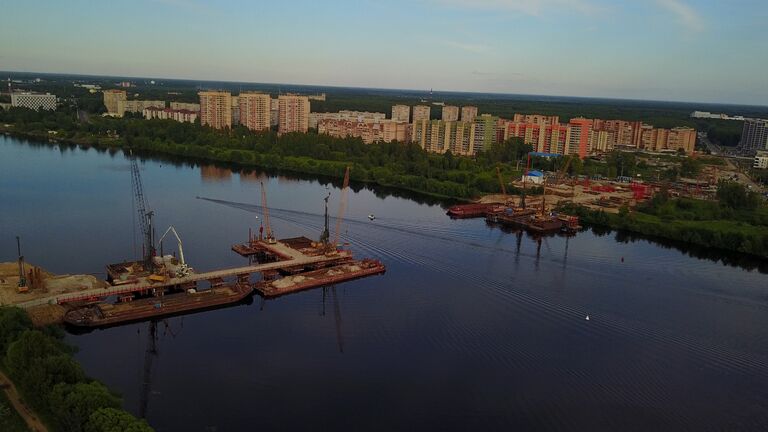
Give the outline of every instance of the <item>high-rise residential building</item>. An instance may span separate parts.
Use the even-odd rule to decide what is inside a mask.
[[[430,120],[430,107],[425,105],[418,105],[413,107],[413,123],[422,120]]]
[[[461,118],[460,118],[462,122],[473,122],[478,114],[478,108],[475,106],[462,106],[461,109]]]
[[[568,131],[566,141],[566,146],[562,154],[574,154],[582,158],[587,156],[589,148],[590,137],[592,130],[592,120],[583,118],[574,118],[569,121],[568,126]]]
[[[249,129],[255,131],[262,131],[270,129],[271,113],[271,98],[269,94],[253,93],[241,93],[239,96],[239,109],[240,123]]]
[[[290,95],[280,95],[278,98],[279,110],[278,133],[281,134],[295,132],[307,133],[309,126],[310,102],[306,96]]]
[[[412,140],[428,152],[441,153],[445,153],[449,151],[453,154],[471,156],[476,153],[475,144],[476,133],[475,135],[476,125],[474,122],[464,122],[458,121],[452,122],[448,122],[440,120],[420,120],[413,123],[411,132]]]
[[[498,142],[497,125],[498,121],[498,117],[488,114],[484,114],[477,117],[473,123],[474,125],[474,134],[473,149],[475,153],[489,149],[492,144]]]
[[[442,120],[445,121],[452,121],[450,122],[458,121],[459,117],[459,106],[445,105],[442,109]]]
[[[277,98],[272,98],[270,106],[270,127],[274,127],[278,126],[279,120],[279,103]]]
[[[739,145],[743,152],[748,153],[752,153],[758,150],[768,150],[768,120],[764,119],[746,119],[744,122],[740,145]]]
[[[232,120],[232,125],[241,125],[240,117],[240,113],[239,96],[231,96],[231,108],[232,112],[231,116]]]
[[[27,92],[11,92],[11,107],[22,107],[34,110],[56,110],[57,106],[57,100],[56,96],[49,93],[44,94]]]
[[[224,91],[202,91],[198,93],[200,97],[200,117],[201,125],[211,127],[217,129],[231,128],[232,124],[232,106],[231,108],[232,98],[230,92]]]
[[[107,110],[107,114],[115,116],[121,116],[124,114],[122,112],[118,112],[118,105],[119,101],[123,101],[127,100],[127,94],[125,90],[111,89],[103,90],[103,96],[104,104]]]
[[[398,104],[392,106],[392,120],[398,122],[410,122],[410,106],[406,105],[402,105]]]
[[[196,103],[173,102],[170,102],[170,108],[173,110],[185,110],[189,111],[198,112],[200,111],[200,104]]]

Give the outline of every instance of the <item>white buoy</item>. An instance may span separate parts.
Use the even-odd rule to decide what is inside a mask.
[[[588,321],[590,320],[590,316],[588,314],[585,319]]]

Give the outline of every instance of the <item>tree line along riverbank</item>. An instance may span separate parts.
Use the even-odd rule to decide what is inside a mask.
[[[150,432],[154,430],[143,420],[139,420],[121,408],[121,399],[99,382],[86,376],[81,367],[73,357],[74,349],[63,341],[63,332],[60,327],[48,327],[35,329],[26,313],[22,309],[11,307],[0,307],[0,366],[15,383],[25,402],[39,414],[50,430],[65,432],[111,432],[116,430],[134,432]]]
[[[37,112],[20,108],[0,112],[0,129],[15,135],[47,140],[53,137],[60,141],[104,148],[125,148],[261,168],[342,178],[346,167],[351,166],[350,180],[412,191],[440,197],[466,200],[501,191],[496,168],[507,181],[523,174],[519,161],[532,149],[516,138],[497,144],[473,157],[428,153],[415,144],[394,143],[364,144],[360,139],[341,139],[315,133],[278,135],[273,132],[255,133],[239,126],[226,133],[196,124],[179,123],[169,120],[147,120],[129,117],[120,119],[97,117],[85,122],[78,121],[74,112]],[[580,215],[586,223],[710,247],[768,257],[768,236],[764,220],[740,216],[745,212],[765,213],[765,205],[758,199],[750,199],[751,209],[716,203],[690,204],[691,200],[667,198],[667,207],[640,206],[636,211],[611,215],[573,206],[562,209]],[[600,161],[574,160],[567,170],[569,174],[614,175],[621,170],[626,176],[642,173],[644,178],[650,178],[647,165],[633,154],[615,153]],[[672,156],[679,167],[653,174],[673,180],[680,174],[695,174],[700,164],[685,157]],[[552,170],[559,168],[563,158],[534,160],[534,166]],[[737,211],[712,213],[711,205]],[[751,192],[743,191],[745,196],[754,196]]]

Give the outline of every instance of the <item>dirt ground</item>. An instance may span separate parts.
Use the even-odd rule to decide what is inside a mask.
[[[611,213],[617,213],[621,204],[617,202],[610,202],[611,199],[618,200],[629,205],[633,205],[633,195],[629,187],[622,187],[614,192],[603,192],[595,193],[580,185],[572,186],[561,185],[561,186],[547,186],[546,205],[548,210],[553,208],[561,201],[575,202],[591,209],[602,209],[606,212]],[[533,208],[541,208],[542,199],[542,195],[526,196],[526,206]],[[504,203],[504,196],[500,194],[483,196],[479,201],[481,203]],[[520,196],[516,195],[508,195],[507,202],[513,205],[518,206],[520,202]],[[600,198],[609,203],[604,205],[597,205],[596,201]]]
[[[19,278],[17,261],[0,263],[0,305],[12,305],[27,301],[58,294],[70,293],[88,289],[103,288],[107,286],[106,281],[100,280],[91,275],[54,275],[46,270],[30,264],[25,264],[26,273],[31,269],[40,269],[41,280],[37,287],[33,287],[26,292],[19,292],[18,287]]]

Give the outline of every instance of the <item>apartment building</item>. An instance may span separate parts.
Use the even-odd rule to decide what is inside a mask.
[[[117,105],[117,116],[122,117],[126,112],[133,113],[142,113],[144,109],[152,107],[157,108],[164,109],[166,105],[166,102],[161,100],[118,100]]]
[[[232,125],[240,125],[241,123],[240,113],[239,96],[231,96],[231,108],[232,112],[231,117],[231,121]]]
[[[39,93],[25,92],[11,92],[11,107],[22,107],[34,110],[56,110],[57,106],[57,98],[55,95],[48,93],[43,94]]]
[[[499,136],[497,133],[498,127],[497,127],[499,118],[488,114],[483,114],[478,116],[473,123],[474,127],[473,133],[474,137],[472,146],[474,154],[488,149],[493,144],[499,142]]]
[[[224,91],[202,91],[198,93],[200,98],[200,119],[201,125],[211,127],[217,129],[231,128],[232,124],[232,98],[230,92]]]
[[[562,154],[574,154],[582,158],[586,157],[588,153],[590,140],[593,124],[592,120],[583,118],[576,118],[570,120],[568,124],[566,140],[566,146]]]
[[[757,150],[753,164],[753,168],[760,169],[768,169],[768,151]]]
[[[199,115],[198,111],[194,111],[183,109],[177,109],[153,107],[147,107],[142,112],[145,119],[149,120],[154,119],[168,119],[184,123],[194,123],[197,119]]]
[[[290,95],[279,95],[278,100],[279,109],[278,134],[297,132],[307,133],[309,126],[310,102],[306,96]]]
[[[386,120],[386,114],[373,112],[343,110],[336,113],[309,113],[309,127],[315,129],[318,127],[318,122],[325,119],[359,121],[360,122],[381,122]]]
[[[463,122],[473,122],[478,114],[478,108],[475,106],[462,106],[461,109],[461,113],[460,120]]]
[[[442,121],[448,121],[453,122],[459,120],[459,106],[445,105],[442,109]]]
[[[641,137],[641,149],[658,152],[663,151],[677,151],[681,149],[687,154],[693,153],[696,140],[696,130],[686,127],[679,127],[671,129],[655,128],[649,125],[643,125]]]
[[[170,109],[177,110],[184,110],[196,112],[200,112],[200,104],[196,103],[174,102],[170,102]]]
[[[413,123],[422,120],[430,120],[431,110],[430,106],[422,105],[418,105],[413,107]]]
[[[274,127],[278,126],[279,120],[279,103],[277,98],[272,98],[270,107],[270,127]]]
[[[410,122],[410,112],[411,108],[407,105],[392,105],[392,112],[391,119],[396,122]]]
[[[391,142],[395,141],[404,142],[409,138],[410,124],[403,122],[397,122],[390,120],[386,120],[374,122],[368,121],[360,121],[349,119],[323,119],[318,122],[318,133],[328,135],[339,138],[360,138],[364,143],[369,144],[377,142]]]
[[[743,126],[741,140],[739,146],[744,153],[751,153],[760,150],[768,150],[768,120],[764,119],[746,119]]]
[[[255,93],[241,93],[238,98],[240,123],[251,131],[264,131],[270,129],[271,119],[271,98],[269,94]]]
[[[123,113],[121,112],[118,113],[118,105],[119,101],[123,101],[127,100],[127,94],[125,90],[111,89],[103,90],[103,98],[104,104],[107,110],[107,114],[110,115],[122,117]]]

